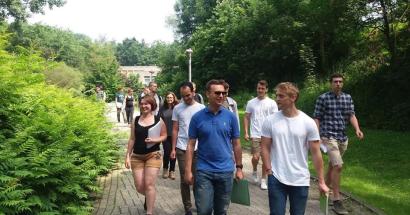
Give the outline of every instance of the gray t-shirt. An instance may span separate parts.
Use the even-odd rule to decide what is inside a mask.
[[[186,150],[189,138],[188,133],[189,124],[193,115],[205,107],[204,105],[197,102],[193,102],[195,103],[191,105],[188,105],[183,102],[175,106],[173,111],[172,120],[173,121],[177,121],[179,129],[177,138],[177,142],[176,147],[182,150]]]

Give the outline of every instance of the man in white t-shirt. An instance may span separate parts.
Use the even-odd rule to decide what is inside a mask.
[[[173,123],[172,140],[172,149],[170,157],[173,159],[177,159],[179,168],[180,176],[180,186],[182,199],[183,205],[184,203],[185,214],[189,215],[192,214],[192,206],[190,192],[190,185],[183,180],[185,172],[185,154],[189,138],[188,133],[189,124],[193,115],[197,112],[205,107],[204,105],[199,103],[194,100],[195,93],[191,82],[185,82],[180,85],[180,93],[183,101],[174,107],[172,118]],[[196,156],[194,156],[193,163],[193,168],[192,172],[195,172],[195,168]]]
[[[313,119],[301,111],[296,108],[295,104],[299,95],[299,90],[295,85],[289,82],[278,83],[275,89],[276,93],[276,101],[281,111],[267,117],[262,126],[261,151],[262,158],[268,177],[268,194],[269,198],[270,214],[281,215],[285,215],[287,197],[289,197],[290,211],[290,215],[303,215],[305,211],[309,188],[310,180],[310,175],[308,167],[308,150],[310,150],[313,163],[315,169],[319,180],[319,191],[327,193],[329,190],[324,181],[322,156],[320,150],[320,138],[318,129]]]
[[[264,80],[260,80],[257,85],[257,97],[252,99],[248,101],[245,112],[244,123],[244,137],[246,141],[251,140],[251,146],[252,160],[253,172],[252,176],[255,183],[258,183],[257,166],[259,162],[260,156],[261,127],[264,119],[268,116],[278,111],[278,108],[276,102],[268,97],[267,93],[268,91],[268,83]],[[261,189],[265,190],[267,189],[266,178],[266,171],[262,168],[262,176],[260,185]],[[250,136],[248,131],[250,130]]]

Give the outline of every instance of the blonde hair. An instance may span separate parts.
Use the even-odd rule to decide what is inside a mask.
[[[299,90],[295,83],[289,82],[282,82],[275,86],[275,91],[281,90],[285,92],[288,96],[296,96],[296,100],[295,100],[296,102],[299,96]]]

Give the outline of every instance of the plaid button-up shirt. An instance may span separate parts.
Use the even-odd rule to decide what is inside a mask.
[[[350,120],[351,115],[355,114],[353,101],[350,95],[342,92],[339,96],[332,92],[328,92],[323,94],[317,99],[314,112],[313,117],[319,120],[320,123],[319,128],[321,137],[334,138],[340,141],[345,141],[348,139],[345,131],[348,124]]]

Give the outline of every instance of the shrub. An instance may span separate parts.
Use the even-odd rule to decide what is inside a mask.
[[[99,190],[95,180],[99,174],[105,173],[116,163],[116,146],[108,124],[104,116],[104,107],[100,104],[80,98],[74,98],[72,94],[56,87],[45,84],[44,76],[41,72],[47,69],[48,63],[38,56],[25,53],[23,49],[19,55],[11,55],[4,51],[4,38],[0,38],[0,214],[36,214],[40,213],[59,214],[87,214],[93,209],[90,193]]]

